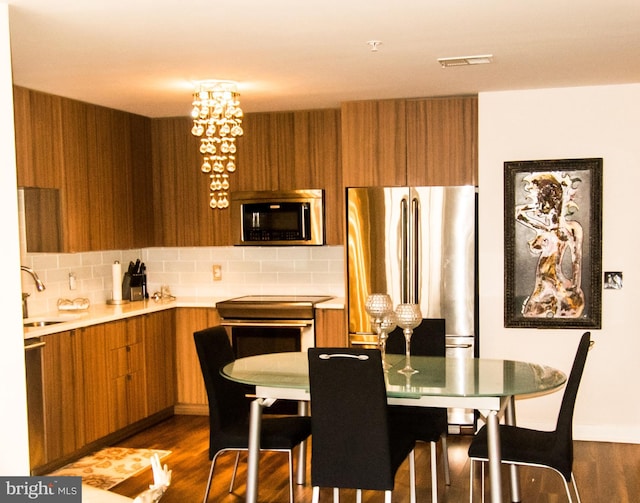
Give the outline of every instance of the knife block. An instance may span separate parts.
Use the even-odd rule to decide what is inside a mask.
[[[124,275],[122,287],[122,298],[134,301],[144,300],[144,288],[146,284],[146,274],[132,274],[127,271]]]

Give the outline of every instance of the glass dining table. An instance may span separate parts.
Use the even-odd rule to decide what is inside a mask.
[[[465,408],[478,410],[487,425],[489,452],[489,472],[492,503],[502,503],[500,463],[501,453],[498,427],[500,418],[504,415],[506,424],[515,424],[514,397],[519,396],[530,396],[547,393],[560,388],[566,382],[566,374],[549,366],[517,361],[494,359],[411,356],[409,363],[403,355],[386,354],[386,362],[391,365],[385,372],[388,403],[394,405]],[[300,403],[299,412],[305,415],[310,400],[308,376],[308,361],[306,352],[286,352],[241,358],[225,366],[220,373],[230,380],[255,386],[255,400],[251,403],[246,501],[252,503],[257,502],[259,446],[262,411],[277,400],[296,400]],[[516,467],[512,465],[510,477],[512,500],[520,501]],[[304,484],[306,449],[302,446],[299,452],[298,484]],[[413,374],[399,373],[408,363],[417,371]]]

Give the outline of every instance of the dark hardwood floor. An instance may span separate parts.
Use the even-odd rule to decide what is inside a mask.
[[[156,426],[123,441],[117,445],[130,447],[167,449],[173,452],[165,461],[173,472],[172,484],[161,503],[189,503],[202,501],[210,464],[208,457],[208,418],[203,416],[175,416]],[[630,503],[639,501],[640,489],[640,445],[597,442],[576,442],[574,471],[583,503]],[[467,454],[470,436],[451,436],[449,440],[449,453],[451,469],[451,486],[445,486],[441,466],[439,472],[439,502],[454,503],[469,501],[469,465]],[[567,501],[561,478],[552,471],[523,467],[520,471],[522,501],[526,503],[554,503]],[[260,503],[288,503],[287,455],[280,453],[266,453],[261,457],[259,499]],[[209,502],[238,503],[245,501],[246,464],[242,454],[234,493],[227,493],[235,454],[223,454],[217,462]],[[430,458],[428,445],[419,443],[416,459],[418,502],[431,502]],[[152,470],[147,470],[115,487],[111,490],[133,498],[152,483]],[[393,500],[400,503],[409,502],[408,467],[406,461],[397,474]],[[295,486],[295,502],[311,502],[310,478],[308,474],[306,486]],[[362,498],[365,503],[383,502],[383,493],[365,491]],[[354,491],[341,491],[341,501],[349,502],[355,501]],[[475,501],[480,501],[480,470],[476,470]],[[326,502],[332,502],[331,490],[322,490],[320,500]],[[506,496],[508,476],[505,472],[503,479]]]

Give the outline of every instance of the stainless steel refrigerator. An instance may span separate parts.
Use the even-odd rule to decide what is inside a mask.
[[[372,344],[376,338],[364,306],[368,296],[373,293],[389,293],[395,305],[401,303],[416,303],[420,305],[423,318],[444,318],[447,337],[447,356],[470,357],[477,355],[476,232],[476,188],[472,186],[452,187],[372,187],[347,189],[347,224],[348,322],[351,345]],[[455,433],[474,423],[472,411],[449,410],[450,432]]]

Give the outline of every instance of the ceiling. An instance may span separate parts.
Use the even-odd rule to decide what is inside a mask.
[[[14,84],[150,117],[188,116],[194,82],[207,79],[228,79],[238,81],[244,112],[337,108],[342,101],[456,95],[490,91],[640,82],[640,2],[633,0],[256,0],[0,0],[10,5],[10,25]],[[493,54],[493,64],[442,68],[436,58]],[[383,42],[373,52],[367,42],[372,40]]]

